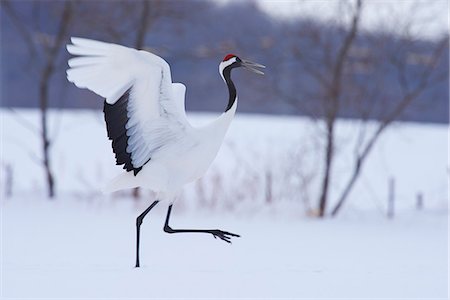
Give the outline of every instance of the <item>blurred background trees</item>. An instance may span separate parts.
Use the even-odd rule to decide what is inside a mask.
[[[360,174],[365,161],[381,134],[396,120],[404,118],[405,114],[422,114],[420,101],[426,101],[428,108],[439,107],[440,98],[429,97],[441,88],[443,95],[449,92],[444,90],[448,80],[448,69],[443,67],[447,63],[448,49],[448,36],[444,36],[432,43],[428,43],[409,34],[413,21],[391,27],[385,26],[383,32],[367,32],[362,29],[360,24],[365,12],[364,0],[357,1],[340,1],[338,17],[322,27],[313,22],[304,22],[290,34],[293,44],[291,49],[293,60],[299,63],[289,74],[290,79],[281,76],[274,81],[275,91],[300,114],[305,114],[315,119],[323,120],[323,125],[318,132],[323,141],[323,152],[320,192],[316,214],[320,217],[324,216],[329,199],[329,186],[333,184],[332,169],[334,163],[337,139],[336,124],[339,118],[346,117],[358,119],[360,123],[353,134],[357,139],[354,149],[350,149],[354,160],[348,181],[337,194],[332,212],[333,216],[337,214],[347,198]],[[372,132],[367,132],[366,126],[369,120],[379,120],[378,127]],[[287,83],[295,83],[302,91],[291,91]],[[385,23],[389,25],[391,20],[386,19]]]
[[[101,108],[103,102],[91,93],[71,87],[65,78],[67,54],[64,50],[70,36],[80,36],[114,42],[151,51],[163,57],[171,64],[173,79],[184,83],[188,86],[186,105],[189,111],[222,111],[226,90],[217,73],[217,63],[229,52],[267,65],[267,75],[261,80],[252,80],[249,73],[236,74],[240,97],[239,112],[307,116],[315,126],[311,135],[321,159],[316,176],[320,182],[316,189],[317,199],[310,199],[312,214],[323,217],[331,205],[331,214],[336,215],[348,197],[378,139],[394,121],[410,121],[448,124],[448,34],[427,38],[415,35],[413,29],[430,20],[420,20],[412,13],[401,22],[392,22],[393,15],[385,14],[378,29],[370,30],[362,26],[363,21],[370,17],[368,4],[372,5],[371,15],[375,14],[372,3],[365,1],[339,1],[335,8],[335,16],[325,21],[305,16],[277,18],[260,9],[258,1],[231,1],[224,4],[211,1],[141,1],[1,1],[1,45],[2,85],[1,106],[9,108],[28,107],[39,108],[41,117],[40,126],[37,132],[41,137],[42,143],[40,159],[44,167],[49,197],[53,196],[57,170],[52,170],[51,153],[52,136],[49,132],[47,117],[48,108]],[[347,182],[330,193],[335,180],[333,169],[337,152],[348,152],[353,162],[349,169]],[[264,191],[266,202],[276,201],[275,177],[280,175],[267,168],[261,176],[265,183],[259,188]],[[342,119],[353,119],[359,124],[349,135],[354,142],[351,147],[338,138],[336,122]],[[306,183],[312,180],[311,174],[298,175],[300,165],[287,167],[285,174],[296,174]],[[305,200],[304,185],[298,184],[298,196]],[[301,7],[302,3],[293,1],[291,5]],[[367,126],[374,121],[378,122],[375,128]],[[414,13],[424,7],[412,7]]]
[[[13,3],[5,0],[2,4],[2,8],[9,19],[15,26],[18,38],[22,39],[22,43],[26,46],[26,64],[20,66],[23,72],[33,76],[28,79],[34,81],[38,91],[32,99],[37,99],[36,103],[32,102],[33,106],[38,105],[40,112],[40,127],[37,131],[41,137],[42,151],[42,155],[41,162],[44,168],[47,185],[48,197],[52,199],[55,195],[55,177],[51,165],[51,145],[52,141],[49,135],[48,124],[48,112],[51,84],[51,80],[57,69],[63,66],[61,53],[70,33],[74,18],[74,3],[67,1],[59,3],[43,2],[34,2],[29,4],[23,3]],[[32,17],[30,21],[26,21],[28,17]],[[42,28],[48,28],[44,31],[41,31]]]

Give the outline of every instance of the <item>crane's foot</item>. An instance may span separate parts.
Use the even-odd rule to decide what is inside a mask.
[[[219,230],[215,229],[217,230],[209,230],[206,232],[211,233],[214,237],[215,238],[219,238],[224,241],[228,243],[231,243],[231,238],[234,237],[240,237],[240,235],[232,233],[225,231]]]
[[[170,234],[179,233],[207,233],[212,234],[215,238],[219,238],[224,241],[228,243],[231,243],[231,238],[234,237],[240,237],[240,235],[216,229],[172,229],[169,224],[169,219],[170,217],[173,204],[172,204],[170,205],[169,205],[166,219],[165,224],[163,228],[164,231]]]

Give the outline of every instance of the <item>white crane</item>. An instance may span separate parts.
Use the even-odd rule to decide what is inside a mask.
[[[192,127],[187,120],[184,103],[186,87],[182,84],[172,82],[170,67],[164,59],[146,51],[138,50],[119,45],[81,38],[72,37],[67,49],[70,54],[77,56],[68,61],[67,79],[80,88],[86,88],[104,98],[104,114],[108,137],[112,142],[112,148],[116,158],[116,165],[123,165],[124,172],[107,184],[103,191],[111,192],[123,189],[139,187],[151,189],[157,193],[157,198],[136,220],[136,267],[140,266],[139,251],[140,227],[145,216],[159,201],[168,201],[169,205],[163,231],[170,233],[193,232],[208,233],[229,243],[231,238],[240,235],[220,230],[173,229],[168,225],[173,203],[184,185],[200,178],[214,160],[236,111],[237,103],[236,89],[231,78],[231,69],[242,67],[262,75],[263,65],[243,60],[232,54],[227,55],[219,66],[219,72],[229,89],[229,101],[224,113],[214,121],[203,127]]]

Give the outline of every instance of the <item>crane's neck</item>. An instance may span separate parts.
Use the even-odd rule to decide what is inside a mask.
[[[228,88],[229,94],[229,98],[227,108],[226,106],[225,112],[227,112],[232,108],[235,103],[237,99],[237,94],[235,86],[232,80],[231,79],[231,70],[233,69],[229,66],[223,70],[223,78]]]
[[[203,128],[208,132],[207,136],[214,136],[213,140],[217,142],[217,149],[219,149],[227,130],[235,114],[237,106],[237,96],[236,89],[230,75],[232,67],[228,66],[223,69],[219,66],[220,73],[229,90],[229,98],[227,106],[224,113],[220,116],[214,121]]]

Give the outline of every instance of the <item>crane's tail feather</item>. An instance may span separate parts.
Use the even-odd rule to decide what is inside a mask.
[[[109,182],[102,188],[102,192],[105,193],[111,193],[119,190],[133,188],[140,186],[138,181],[137,179],[133,174],[133,172],[124,172],[126,173],[122,173],[113,179]]]

